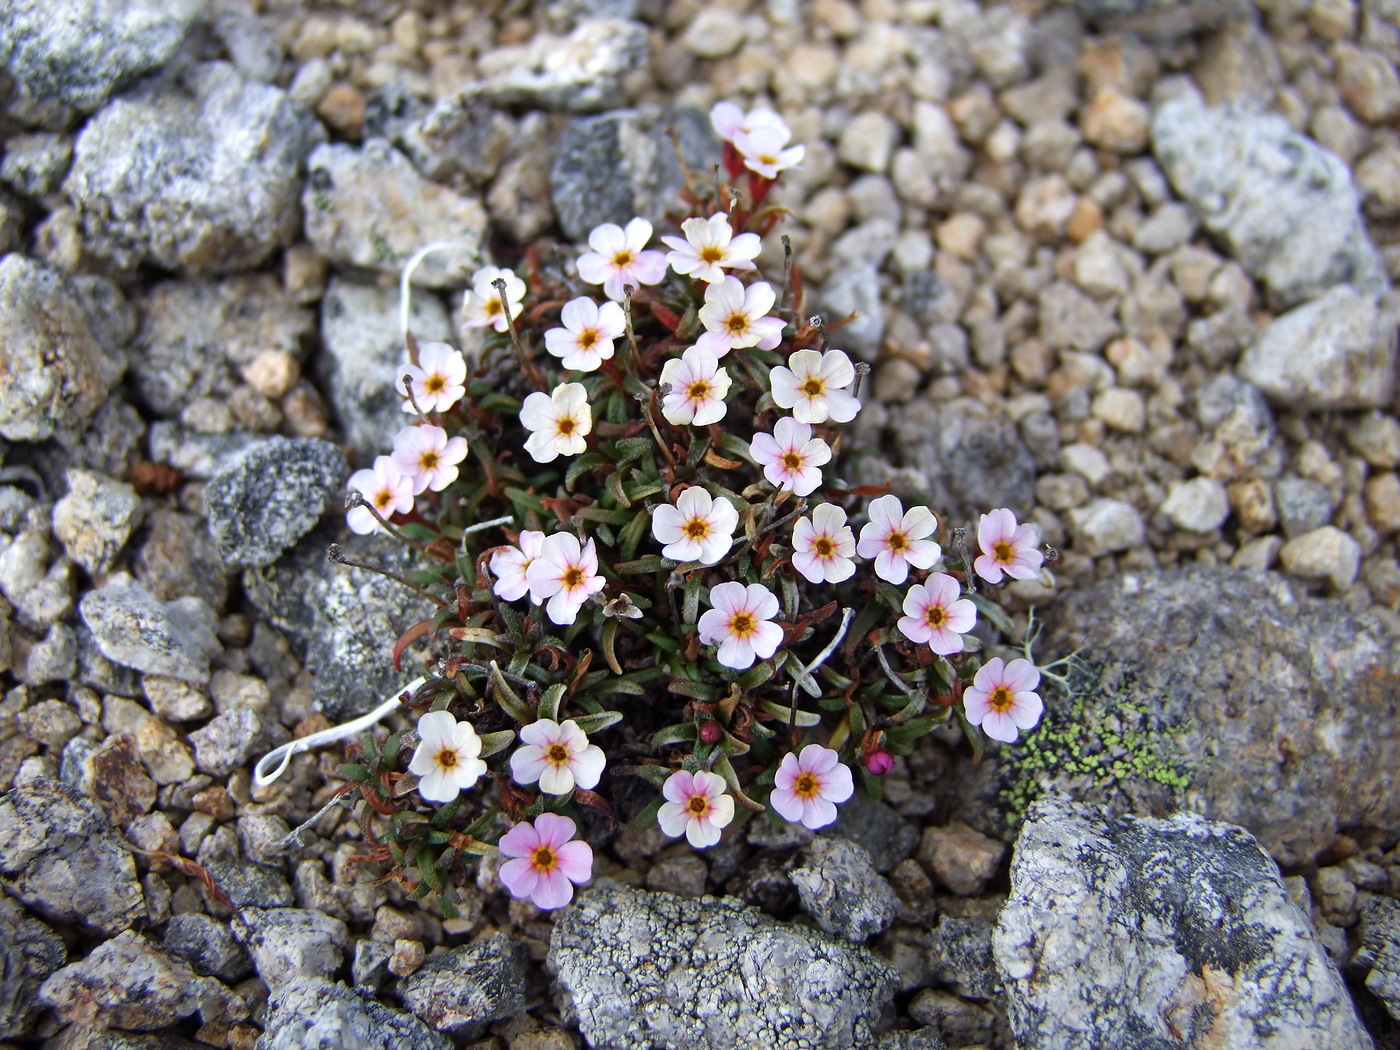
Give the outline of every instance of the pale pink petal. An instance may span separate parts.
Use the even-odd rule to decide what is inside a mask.
[[[959,599],[949,604],[946,609],[947,623],[948,629],[961,633],[966,633],[972,629],[976,620],[976,606],[972,601],[965,599]]]
[[[1033,692],[1016,693],[1014,705],[1009,713],[1015,725],[1020,729],[1029,730],[1037,724],[1043,712],[1043,702],[1037,693]]]
[[[837,814],[836,806],[832,802],[821,796],[803,799],[801,821],[804,826],[810,829],[815,829],[823,827],[835,821]]]
[[[785,636],[784,630],[777,624],[770,621],[765,621],[756,625],[755,634],[751,641],[751,645],[758,658],[767,659],[773,656]]]
[[[790,785],[776,787],[770,796],[769,801],[775,811],[787,821],[796,823],[802,819],[804,809],[803,802]]]
[[[770,373],[773,402],[781,408],[794,409],[801,397],[801,381],[791,369],[783,366],[775,366]]]
[[[545,767],[538,778],[540,791],[546,794],[559,795],[570,792],[574,786],[574,776],[568,765],[560,766],[550,762],[546,762]]]
[[[559,869],[555,868],[542,874],[534,890],[530,895],[533,902],[542,910],[552,910],[568,904],[574,896],[574,888],[572,883]]]
[[[997,584],[1003,580],[1003,571],[1001,566],[992,555],[984,554],[974,560],[973,567],[976,574],[989,583]]]
[[[578,787],[588,790],[596,787],[606,766],[606,758],[602,750],[595,745],[589,745],[578,753],[573,760],[574,777]]]
[[[684,770],[679,770],[671,775],[664,783],[662,789],[662,794],[668,801],[681,805],[687,803],[690,797],[697,792],[694,774]]]
[[[628,238],[620,226],[614,223],[604,223],[595,228],[590,234],[588,240],[589,245],[594,251],[610,260],[615,256],[628,248]]]
[[[602,284],[610,278],[614,272],[611,263],[611,256],[606,256],[592,251],[579,257],[576,264],[579,277],[582,281],[591,284]]]
[[[1018,736],[1018,730],[1012,717],[1007,712],[989,711],[981,723],[981,729],[989,738],[1008,743],[1014,742]]]
[[[546,812],[537,817],[534,823],[541,845],[554,851],[575,836],[577,828],[573,820],[563,815]]]
[[[523,856],[508,861],[500,866],[498,876],[514,898],[523,899],[531,897],[537,886],[540,875],[532,860]]]
[[[736,581],[729,581],[714,586],[710,591],[710,602],[714,610],[727,614],[731,614],[745,608],[747,603],[748,595],[746,585]]]
[[[668,801],[662,805],[658,811],[658,823],[663,833],[671,837],[678,837],[687,833],[687,828],[690,822],[687,811],[682,804],[672,801]]]
[[[1030,661],[1023,659],[1016,659],[1006,665],[1001,681],[1015,692],[1029,691],[1036,689],[1040,682],[1041,676],[1039,671]]]
[[[727,636],[720,642],[715,656],[721,664],[735,670],[745,670],[755,662],[755,648],[748,638],[742,638]]]
[[[908,576],[908,564],[905,559],[888,550],[881,550],[875,558],[875,570],[878,577],[894,584],[901,584],[905,582]]]
[[[716,844],[721,838],[720,828],[708,821],[700,820],[690,820],[686,829],[686,836],[692,847],[703,848]]]
[[[529,857],[541,844],[540,838],[535,828],[530,823],[518,823],[506,832],[497,843],[502,855],[513,858]]]
[[[591,847],[586,841],[572,841],[562,844],[555,852],[557,863],[557,870],[572,882],[580,884],[589,880],[592,876],[594,857]]]
[[[525,746],[517,749],[511,756],[510,763],[512,774],[517,783],[522,785],[536,783],[549,766],[544,748],[536,746]]]

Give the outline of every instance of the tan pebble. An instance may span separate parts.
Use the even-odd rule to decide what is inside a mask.
[[[338,82],[330,87],[315,108],[319,117],[335,131],[348,138],[358,138],[361,132],[366,112],[367,103],[364,95],[358,88],[343,82]]]
[[[1082,243],[1104,227],[1104,215],[1099,205],[1087,198],[1080,198],[1076,203],[1064,229],[1066,236],[1076,243]]]
[[[939,248],[965,260],[971,260],[977,257],[987,227],[985,221],[978,215],[968,212],[962,212],[953,215],[937,227],[936,237]]]
[[[300,365],[289,352],[264,348],[254,359],[242,369],[242,376],[249,386],[265,397],[278,400],[287,393],[300,377]]]
[[[1368,480],[1365,487],[1365,499],[1368,517],[1371,523],[1382,532],[1391,532],[1400,531],[1400,480],[1394,472],[1375,475]]]
[[[1278,523],[1273,497],[1272,487],[1262,479],[1255,478],[1233,483],[1227,487],[1230,502],[1243,528],[1248,532],[1261,533],[1271,529]]]
[[[1138,153],[1146,146],[1150,116],[1147,106],[1140,101],[1124,94],[1114,87],[1106,87],[1097,91],[1081,115],[1080,128],[1086,140],[1100,148],[1119,153]]]

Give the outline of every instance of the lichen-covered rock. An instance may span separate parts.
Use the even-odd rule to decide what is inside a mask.
[[[1400,669],[1400,641],[1385,621],[1335,600],[1311,599],[1302,587],[1275,573],[1217,568],[1127,574],[1071,594],[1057,602],[1042,645],[1046,655],[1079,651],[1071,672],[1069,697],[1049,692],[1043,723],[1021,743],[984,762],[954,769],[960,818],[990,834],[1003,834],[1017,812],[1040,794],[1061,794],[1143,816],[1187,808],[1248,829],[1282,866],[1304,866],[1330,845],[1339,830],[1374,831],[1382,840],[1400,835],[1400,798],[1391,788],[1392,771],[1400,761],[1400,738],[1375,730],[1391,723]]]
[[[803,909],[827,932],[858,943],[888,928],[898,913],[899,901],[892,887],[875,869],[867,852],[850,840],[818,838],[810,844],[804,854],[804,865],[789,872],[789,877],[797,888]]]
[[[256,267],[293,238],[300,227],[299,194],[303,162],[314,143],[325,137],[318,123],[275,86],[246,82],[230,64],[213,63],[193,68],[183,79],[187,93],[152,86],[114,101],[87,123],[77,141],[74,164],[64,186],[79,214],[88,250],[125,269],[146,261],[173,270],[226,272]]]
[[[145,912],[144,899],[137,881],[132,853],[124,847],[97,804],[56,781],[39,778],[0,796],[0,867],[6,892],[46,918],[62,923],[75,923],[111,936],[130,927]]]
[[[1113,1046],[1230,1047],[1234,1050],[1364,1050],[1373,1044],[1357,1016],[1349,993],[1301,909],[1290,898],[1272,861],[1245,830],[1186,813],[1165,819],[1108,816],[1102,808],[1055,799],[1041,801],[1031,808],[1016,845],[1011,896],[999,915],[993,945],[1013,1034],[1025,1050],[1077,1050]]]
[[[8,897],[0,896],[0,1038],[13,1039],[25,1036],[42,1010],[37,998],[38,988],[48,976],[67,962],[67,954],[63,943],[49,927],[26,914],[24,908]]]
[[[784,925],[733,898],[688,898],[636,890],[605,879],[581,894],[555,925],[546,967],[557,977],[562,1012],[575,1018],[590,1044],[628,1050],[664,1045],[681,1050],[727,1050],[739,1044],[786,1050],[817,1045],[834,1049],[871,1044],[880,1012],[898,986],[897,974],[862,948],[801,927]]]
[[[140,497],[130,484],[88,471],[69,469],[67,476],[69,491],[54,507],[52,528],[70,557],[93,576],[109,569],[142,518],[143,505]]]
[[[1365,294],[1381,294],[1389,288],[1385,268],[1361,221],[1359,196],[1341,159],[1293,130],[1281,116],[1224,107],[1208,110],[1197,98],[1182,97],[1162,105],[1150,125],[1153,151],[1177,193],[1197,209],[1208,232],[1222,239],[1231,254],[1249,274],[1263,283],[1276,303],[1288,307],[1315,297],[1345,282]]]
[[[428,256],[415,272],[414,282],[427,287],[459,286],[469,282],[472,271],[483,264],[487,217],[481,202],[421,177],[408,158],[383,139],[372,139],[359,148],[339,143],[319,146],[308,159],[309,174],[303,200],[307,239],[327,258],[336,263],[399,275],[412,254],[432,243],[449,242],[460,247]]]
[[[269,908],[245,907],[234,918],[232,927],[235,936],[247,949],[258,974],[276,997],[280,995],[280,989],[297,979],[307,977],[324,978],[340,968],[348,941],[348,929],[342,921],[319,912],[293,908]]]
[[[163,1028],[197,1012],[206,1023],[246,1018],[248,1009],[241,999],[215,979],[196,975],[185,962],[172,958],[135,932],[127,931],[95,948],[87,957],[52,974],[40,988],[39,998],[65,1021],[76,1024],[103,1024],[142,1032]]]
[[[252,964],[244,950],[237,944],[227,924],[197,912],[188,912],[172,916],[165,928],[162,946],[166,952],[187,962],[196,972],[228,981],[236,981],[247,975],[252,969]]]
[[[178,50],[189,26],[205,7],[208,0],[13,0],[0,8],[0,63],[35,98],[58,101],[86,112],[98,108],[111,94],[139,76],[163,66]]]
[[[434,1032],[413,1016],[384,1006],[370,997],[362,997],[341,983],[313,977],[300,977],[274,991],[264,1030],[254,1050],[451,1050],[453,1044],[448,1037]]]
[[[191,596],[163,603],[125,572],[111,577],[101,588],[85,594],[79,604],[80,614],[106,657],[113,662],[148,673],[172,676],[198,685],[209,681],[209,660],[223,649],[214,632],[216,617],[203,600]]]
[[[54,270],[16,253],[0,258],[0,436],[13,441],[39,441],[52,437],[56,431],[81,432],[123,372],[126,363],[108,350],[94,332],[88,314],[68,281]]]
[[[343,483],[347,471],[344,456],[334,444],[316,439],[292,439],[276,436],[254,446],[214,475],[205,488],[205,511],[220,554],[228,565],[258,568],[271,564],[315,526],[329,506],[343,502]]]
[[[499,104],[583,112],[601,109],[619,103],[624,75],[645,65],[650,55],[648,28],[639,22],[613,19],[591,19],[580,22],[567,36],[559,37],[544,33],[534,34],[526,44],[496,48],[480,56],[479,67],[486,80],[480,85],[484,95]]]
[[[527,956],[523,942],[506,934],[498,934],[488,939],[454,948],[429,960],[399,984],[399,995],[406,1007],[433,1028],[474,1038],[484,1031],[487,1023],[514,1017],[526,1008],[525,983]]]
[[[1382,1002],[1392,1018],[1400,1022],[1400,901],[1376,894],[1368,899],[1362,911],[1359,938],[1360,943],[1352,960],[1352,966],[1365,972],[1365,987]]]

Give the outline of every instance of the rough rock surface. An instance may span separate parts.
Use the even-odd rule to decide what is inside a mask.
[[[229,981],[235,981],[247,975],[252,967],[247,955],[234,939],[227,925],[200,913],[192,912],[172,916],[165,927],[162,945],[166,952],[185,960],[199,973]]]
[[[269,565],[313,528],[327,509],[341,501],[346,468],[344,457],[335,444],[315,439],[292,439],[276,436],[254,447],[218,472],[205,487],[205,507],[209,525],[224,561],[229,565],[255,568]]]
[[[90,319],[69,282],[56,271],[16,253],[0,258],[0,436],[13,441],[36,441],[52,437],[57,429],[80,431],[102,404],[126,365],[106,347],[94,332]]]
[[[480,87],[486,97],[499,104],[587,112],[618,104],[623,75],[646,64],[650,53],[648,28],[639,22],[616,19],[586,19],[564,38],[541,33],[523,45],[495,49],[481,62],[481,71],[487,77]]]
[[[67,474],[69,492],[53,508],[53,533],[63,544],[68,555],[91,575],[107,571],[142,519],[143,503],[132,485],[89,471],[70,469]]]
[[[1352,966],[1364,972],[1365,987],[1382,1002],[1392,1018],[1400,1022],[1400,902],[1393,898],[1375,895],[1368,900],[1362,911],[1359,935],[1360,944],[1352,960]]]
[[[479,201],[422,178],[409,159],[383,139],[372,139],[359,149],[343,144],[322,145],[309,156],[307,185],[303,198],[307,238],[332,262],[399,275],[412,254],[432,243],[451,243],[461,247],[428,256],[415,272],[414,283],[429,287],[463,286],[469,282],[472,271],[485,261],[486,212]]]
[[[431,959],[399,984],[399,994],[405,1006],[417,1016],[437,1030],[465,1034],[484,1031],[487,1022],[511,1018],[525,1009],[525,988],[527,957],[523,942],[506,934],[498,934],[488,939],[454,948]]]
[[[147,261],[170,269],[224,272],[256,267],[294,236],[300,225],[298,199],[304,158],[323,133],[318,125],[275,86],[245,82],[231,65],[214,63],[194,68],[184,79],[188,94],[153,88],[115,100],[88,122],[76,143],[74,165],[64,186],[79,214],[88,249],[122,268]]]
[[[349,932],[342,921],[320,912],[306,909],[247,907],[234,918],[233,933],[248,950],[258,974],[276,997],[280,988],[298,978],[307,977],[323,978],[335,972],[342,963]]]
[[[1041,650],[1048,655],[1080,650],[1070,697],[1052,699],[1041,727],[1001,758],[966,769],[958,816],[985,831],[1001,834],[1017,810],[1043,793],[1063,793],[1119,811],[1155,816],[1182,807],[1247,828],[1282,866],[1305,865],[1330,845],[1340,829],[1379,829],[1384,837],[1400,833],[1400,799],[1390,788],[1390,772],[1400,760],[1400,741],[1373,728],[1393,722],[1400,649],[1391,627],[1373,614],[1349,610],[1341,601],[1309,598],[1302,587],[1277,574],[1219,568],[1127,574],[1067,596],[1057,604]]]
[[[121,843],[99,807],[72,789],[49,779],[37,778],[0,796],[0,865],[6,892],[43,916],[59,923],[74,923],[111,935],[129,928],[146,911],[132,855]]]
[[[873,1041],[872,1027],[897,985],[896,974],[864,950],[801,927],[783,925],[734,898],[687,898],[636,890],[605,879],[580,895],[554,927],[547,964],[561,991],[561,1010],[574,1015],[589,1043],[625,1049],[665,1045],[682,1050],[718,1050],[751,1043],[781,1050],[816,1045],[832,1048],[858,1047]]]
[[[299,977],[279,989],[272,999],[263,1034],[256,1044],[256,1050],[442,1050],[450,1050],[453,1044],[448,1037],[432,1031],[416,1018],[359,995],[342,984],[315,977]]]
[[[1031,808],[1015,848],[1011,896],[999,916],[993,939],[994,956],[1003,980],[1011,1028],[1021,1047],[1062,1050],[1114,1046],[1230,1047],[1234,1050],[1363,1050],[1373,1045],[1355,1012],[1348,991],[1302,910],[1290,899],[1275,866],[1256,841],[1241,829],[1184,812],[1169,819],[1109,817],[1100,807],[1046,799]]]
[[[14,0],[0,9],[0,63],[33,97],[61,102],[83,111],[95,110],[112,94],[134,78],[164,65],[180,47],[190,23],[200,14],[208,0]]]
[[[148,673],[167,675],[200,685],[209,680],[209,659],[222,649],[214,631],[216,618],[205,601],[190,596],[163,603],[125,572],[112,576],[100,589],[87,592],[79,603],[80,614],[108,660]]]
[[[898,913],[899,901],[892,887],[876,870],[867,851],[849,840],[818,837],[808,846],[803,857],[804,865],[789,872],[789,877],[797,888],[803,909],[827,932],[854,942],[862,942],[889,927]]]
[[[11,1039],[25,1036],[42,1009],[36,997],[39,987],[48,976],[67,962],[65,945],[49,927],[28,915],[18,903],[6,897],[0,897],[0,1038]]]
[[[1279,305],[1290,306],[1311,299],[1337,284],[1348,283],[1363,293],[1380,294],[1389,288],[1384,267],[1361,222],[1359,197],[1343,161],[1308,138],[1293,132],[1283,117],[1229,108],[1207,109],[1198,100],[1189,97],[1172,100],[1159,108],[1151,124],[1152,149],[1177,192],[1197,209],[1207,230],[1221,239],[1245,270],[1262,282]]]

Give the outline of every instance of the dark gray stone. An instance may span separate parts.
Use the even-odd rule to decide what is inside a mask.
[[[220,857],[207,860],[204,865],[220,888],[237,908],[286,908],[295,903],[292,887],[281,871],[249,861]]]
[[[188,912],[173,916],[168,922],[164,931],[163,946],[167,953],[185,960],[199,973],[220,978],[226,981],[237,981],[252,971],[252,964],[244,950],[237,944],[227,924],[197,912]]]
[[[663,1045],[682,1050],[715,1050],[753,1044],[783,1050],[819,1045],[833,1050],[870,1044],[881,1011],[898,986],[897,974],[864,949],[802,927],[784,925],[733,898],[686,898],[637,890],[604,879],[582,893],[555,924],[546,966],[556,976],[561,1013],[577,1023],[590,1044],[633,1050]]]
[[[279,988],[272,999],[263,1033],[254,1050],[443,1050],[451,1050],[453,1044],[449,1038],[432,1031],[416,1018],[356,994],[341,983],[313,977],[300,977]]]
[[[457,947],[430,959],[411,975],[400,981],[399,994],[406,1008],[433,1028],[471,1038],[479,1038],[488,1022],[512,1018],[526,1009],[525,988],[527,954],[523,942],[503,932],[485,940]]]
[[[7,897],[0,896],[0,1038],[17,1039],[29,1033],[42,1008],[36,997],[43,980],[67,963],[67,954],[63,943],[49,927],[26,914],[24,908]]]
[[[1319,482],[1291,475],[1285,475],[1274,483],[1274,502],[1279,521],[1287,537],[1292,538],[1327,524],[1331,521],[1333,507],[1330,493],[1326,486]]]
[[[929,937],[929,955],[932,971],[939,981],[951,987],[960,995],[966,998],[989,1000],[999,992],[999,979],[994,962],[992,948],[992,922],[980,917],[959,918],[944,914]]]
[[[902,860],[912,856],[919,844],[920,834],[917,827],[905,819],[888,804],[872,799],[863,788],[855,791],[850,800],[837,807],[837,820],[822,830],[819,834],[848,839],[865,849],[878,873],[887,873]]]
[[[674,125],[687,166],[696,171],[707,171],[720,161],[719,148],[705,115],[694,109],[649,106],[575,119],[560,134],[551,171],[553,205],[565,236],[582,243],[595,226],[609,221],[624,226],[632,217],[648,218],[660,234],[667,211],[675,209],[684,178],[665,128]]]
[[[892,887],[876,870],[866,850],[848,840],[818,837],[808,846],[802,857],[804,864],[789,872],[789,877],[797,888],[803,909],[828,933],[859,943],[888,928],[899,912],[899,901]]]
[[[109,104],[86,125],[77,141],[74,165],[64,186],[81,218],[88,249],[124,269],[146,261],[171,269],[224,272],[256,267],[295,236],[300,227],[299,194],[304,158],[324,133],[317,122],[273,86],[245,82],[231,65],[215,63],[194,68],[184,77],[187,94],[163,88],[139,91]]]
[[[80,615],[106,657],[114,662],[148,673],[168,675],[200,685],[209,681],[209,659],[223,650],[215,634],[216,617],[205,601],[191,596],[163,603],[125,572],[111,576],[100,589],[87,592],[79,603]]]
[[[340,969],[348,941],[348,930],[343,921],[316,911],[292,908],[272,908],[246,907],[234,916],[232,928],[235,936],[248,950],[258,975],[268,987],[274,999],[280,998],[284,987],[301,978],[324,978]]]
[[[1365,987],[1381,1001],[1392,1018],[1400,1022],[1400,900],[1373,894],[1367,901],[1362,910],[1358,947],[1352,961],[1352,966],[1364,972]]]
[[[1016,844],[1011,895],[999,916],[992,943],[1013,1034],[1026,1050],[1228,1045],[1234,1050],[1364,1050],[1374,1045],[1356,1015],[1349,992],[1302,910],[1290,899],[1274,864],[1247,831],[1185,812],[1167,819],[1110,816],[1100,807],[1047,799],[1032,807]]]
[[[347,471],[344,456],[336,445],[316,439],[291,439],[275,436],[249,450],[215,474],[205,488],[205,508],[210,530],[227,565],[254,568],[270,565],[314,527],[328,508],[343,503],[343,486]]]

